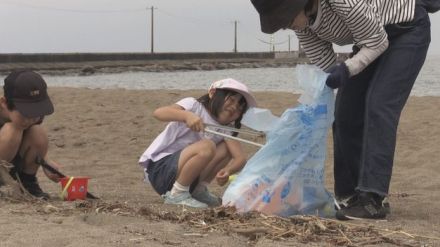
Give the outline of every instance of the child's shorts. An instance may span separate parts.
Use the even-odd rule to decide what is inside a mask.
[[[166,156],[159,160],[155,162],[151,162],[148,164],[148,168],[147,172],[150,183],[154,189],[158,194],[162,195],[171,190],[176,179],[178,170],[178,162],[180,157],[181,151],[176,152],[176,153]],[[198,177],[190,186],[190,192],[192,192],[195,187],[198,183]]]

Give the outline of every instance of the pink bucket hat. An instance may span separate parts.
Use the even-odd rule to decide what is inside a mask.
[[[236,80],[231,78],[226,78],[228,79],[225,79],[213,82],[209,88],[208,92],[212,90],[213,89],[227,89],[240,93],[245,99],[249,107],[256,107],[257,105],[256,101],[255,99],[246,85]]]

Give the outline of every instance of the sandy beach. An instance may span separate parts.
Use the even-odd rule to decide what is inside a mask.
[[[276,239],[266,234],[268,230],[250,236],[234,230],[235,224],[231,217],[222,219],[216,209],[203,213],[176,206],[163,205],[161,197],[155,193],[151,187],[143,182],[143,174],[137,163],[139,157],[148,145],[163,128],[165,124],[152,118],[151,113],[156,107],[174,103],[178,99],[188,96],[199,97],[203,92],[199,90],[183,91],[159,90],[149,91],[145,90],[50,88],[49,93],[55,105],[55,113],[46,119],[44,125],[49,133],[51,158],[62,164],[61,172],[73,176],[90,176],[89,191],[101,198],[100,202],[63,202],[57,196],[61,190],[59,184],[52,183],[40,171],[38,175],[42,188],[55,198],[47,202],[35,202],[14,200],[4,195],[0,198],[0,246],[139,246],[326,246],[339,244],[328,240],[322,236],[345,240],[340,245],[431,246],[440,246],[440,148],[438,144],[440,133],[440,115],[438,111],[440,97],[411,97],[401,117],[392,183],[389,198],[392,212],[386,220],[377,221],[371,220],[348,222],[356,225],[344,225],[346,231],[327,232],[306,241],[298,235],[281,235]],[[297,95],[273,92],[268,93],[258,92],[256,97],[261,107],[268,108],[278,115],[296,103]],[[326,168],[326,186],[331,192],[333,182],[332,167],[333,149],[329,138]],[[379,233],[372,239],[365,238],[363,243],[355,241],[359,236],[350,234],[349,228],[361,227]],[[209,213],[219,217],[210,223],[200,215]],[[220,196],[225,188],[212,184],[211,190]],[[255,147],[244,145],[250,157],[256,151]],[[274,230],[277,226],[265,225],[266,228]],[[241,227],[247,221],[241,220]],[[221,224],[231,226],[221,228]]]

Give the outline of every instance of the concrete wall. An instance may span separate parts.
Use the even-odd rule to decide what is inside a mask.
[[[241,59],[239,58],[248,59],[270,59],[274,58],[274,53],[267,52],[229,53],[215,52],[217,53],[153,53],[155,54],[147,53],[73,53],[41,54],[0,54],[0,63],[28,63],[48,62],[46,63],[55,62],[75,62],[98,61],[106,61],[117,60],[121,61],[138,60],[173,60],[196,59]]]
[[[299,55],[298,51],[293,51],[291,52],[277,52],[274,54],[274,58],[279,59],[296,59],[300,56]]]

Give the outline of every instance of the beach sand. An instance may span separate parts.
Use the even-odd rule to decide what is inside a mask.
[[[156,194],[150,186],[144,183],[142,171],[137,162],[140,155],[166,124],[153,119],[151,113],[155,108],[173,103],[186,96],[200,97],[203,91],[149,91],[58,88],[50,88],[49,92],[55,105],[55,113],[45,119],[44,124],[49,133],[51,158],[62,164],[61,172],[73,176],[90,176],[89,191],[101,198],[101,204],[73,202],[64,202],[56,198],[61,190],[59,184],[52,183],[40,171],[38,175],[42,187],[55,198],[48,202],[32,202],[12,200],[5,197],[0,197],[0,246],[148,246],[297,246],[301,244],[295,238],[272,240],[264,237],[254,240],[232,231],[219,231],[214,227],[195,227],[201,220],[178,217],[191,210],[176,206],[164,205],[160,196]],[[438,109],[440,97],[411,97],[402,115],[398,131],[398,140],[392,182],[389,199],[392,212],[386,220],[376,221],[372,220],[358,221],[351,223],[380,230],[382,234],[408,244],[434,246],[440,245],[440,148],[438,144],[440,133],[440,116]],[[256,96],[260,107],[268,108],[279,115],[288,107],[295,105],[297,96],[288,93],[258,92]],[[326,167],[326,186],[332,192],[332,169],[333,148],[329,139]],[[305,246],[331,245],[329,242],[320,242],[319,237],[317,242],[301,243]],[[220,195],[226,189],[212,184],[211,190]],[[250,156],[256,151],[255,147],[244,145]],[[150,214],[148,210],[163,213]],[[387,234],[384,229],[396,231]],[[370,244],[383,244],[373,240]]]

